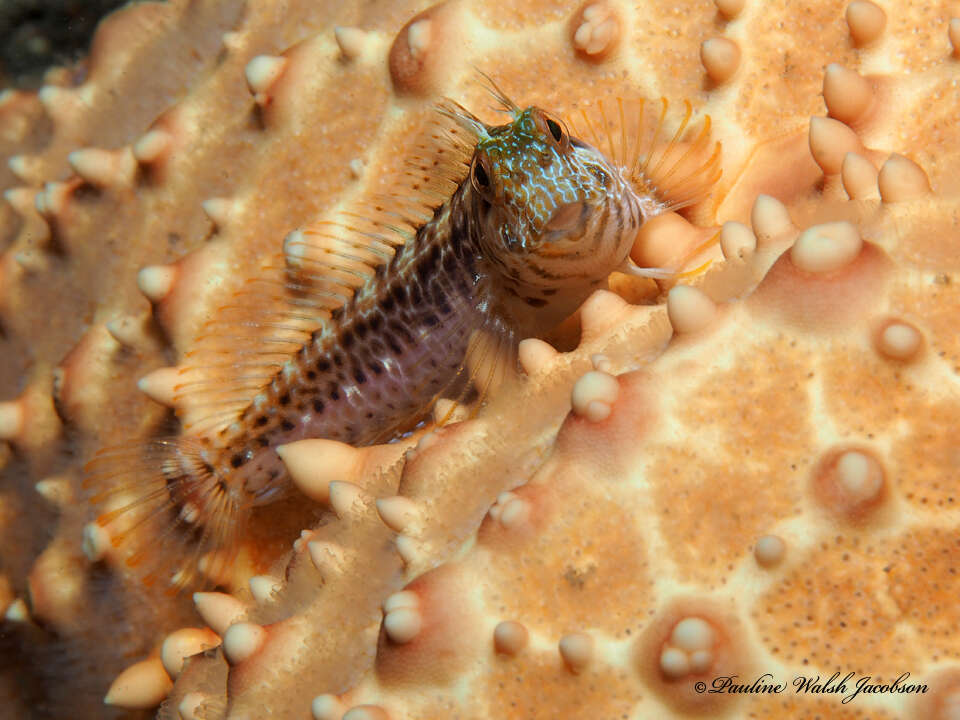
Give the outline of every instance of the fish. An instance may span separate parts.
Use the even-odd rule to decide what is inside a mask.
[[[86,467],[85,486],[92,490],[91,503],[106,507],[96,520],[147,586],[159,583],[174,592],[218,575],[211,563],[229,564],[251,510],[282,498],[292,485],[277,448],[305,438],[326,438],[360,446],[391,441],[422,422],[439,396],[452,396],[481,407],[497,369],[515,364],[518,340],[542,335],[574,312],[615,270],[652,278],[676,277],[677,269],[639,268],[629,257],[638,229],[653,216],[701,200],[718,179],[720,145],[710,140],[709,117],[694,134],[689,103],[672,135],[666,131],[668,103],[616,100],[612,106],[599,103],[579,113],[580,129],[572,132],[563,118],[536,106],[520,107],[486,77],[505,123],[489,125],[452,99],[440,102],[429,137],[410,161],[400,189],[334,221],[321,221],[293,232],[284,241],[282,282],[267,289],[251,288],[209,329],[189,363],[178,392],[207,398],[208,418],[185,424],[182,435],[102,449]]]

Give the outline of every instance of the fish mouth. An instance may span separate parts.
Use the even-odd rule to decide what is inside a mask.
[[[586,203],[582,201],[577,201],[558,206],[544,226],[540,234],[541,241],[548,244],[558,242],[571,237],[579,237],[585,230],[589,209]]]
[[[581,226],[586,213],[586,205],[581,201],[577,201],[560,206],[554,212],[544,227],[544,232],[568,232]]]

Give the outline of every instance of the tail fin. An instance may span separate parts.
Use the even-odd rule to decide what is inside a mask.
[[[103,449],[85,467],[84,488],[91,492],[90,502],[103,508],[95,523],[105,530],[119,558],[139,576],[145,585],[162,587],[171,594],[205,582],[211,584],[224,575],[235,554],[242,521],[246,514],[231,494],[225,478],[221,477],[214,465],[217,448],[196,438],[180,437]]]

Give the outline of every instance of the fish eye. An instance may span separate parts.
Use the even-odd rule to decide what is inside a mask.
[[[552,140],[561,150],[567,150],[570,146],[570,140],[562,123],[538,108],[534,115],[534,119],[541,132],[549,136]]]
[[[563,131],[560,125],[554,120],[548,117],[546,119],[546,125],[555,141],[559,143],[563,137]]]
[[[482,160],[478,157],[473,163],[472,176],[474,184],[477,189],[488,189],[490,185],[490,181],[489,176],[485,168]]]

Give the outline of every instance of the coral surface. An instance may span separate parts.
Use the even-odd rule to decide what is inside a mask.
[[[954,718],[960,705],[960,511],[958,504],[960,393],[960,1],[653,1],[367,2],[173,0],[131,5],[103,21],[83,67],[50,71],[40,92],[6,91],[0,98],[0,180],[7,189],[0,210],[0,607],[0,706],[9,717],[374,720],[411,718],[706,717]],[[139,582],[81,490],[84,463],[102,446],[173,433],[193,409],[180,375],[203,330],[248,282],[268,274],[287,233],[392,185],[443,95],[493,119],[475,68],[488,72],[521,105],[536,104],[568,118],[598,99],[662,96],[708,114],[723,149],[723,176],[708,200],[645,225],[632,257],[646,267],[712,260],[706,272],[667,283],[616,275],[551,337],[523,341],[519,367],[478,414],[390,445],[358,449],[318,439],[288,445],[283,459],[303,493],[256,510],[237,561],[198,594],[167,595]],[[734,675],[743,684],[786,685],[781,692],[699,692],[697,683]],[[852,674],[843,693],[794,692],[794,678]]]

